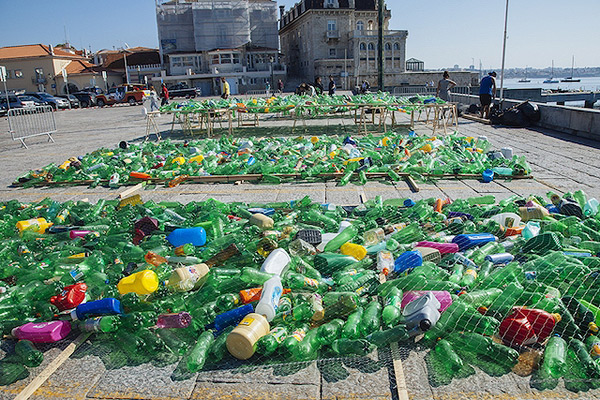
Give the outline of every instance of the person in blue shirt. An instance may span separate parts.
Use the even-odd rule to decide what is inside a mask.
[[[496,72],[491,72],[480,81],[480,85],[479,94],[481,106],[481,118],[489,118],[491,104],[496,92],[496,81],[495,83]]]

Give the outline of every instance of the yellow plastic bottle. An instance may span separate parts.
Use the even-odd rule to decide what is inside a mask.
[[[343,244],[340,248],[340,250],[342,254],[351,256],[357,259],[357,260],[361,260],[367,255],[367,251],[365,247],[364,246],[348,242],[348,243]]]
[[[204,156],[202,155],[198,155],[193,157],[188,160],[189,163],[198,162],[196,163],[201,164],[204,159]]]
[[[176,163],[180,165],[186,164],[185,163],[186,161],[184,157],[180,156],[175,158],[172,161],[172,163]]]
[[[53,225],[53,223],[48,222],[43,218],[36,218],[34,219],[24,220],[17,222],[16,227],[20,233],[27,229],[32,230],[39,233],[45,233],[47,228]]]
[[[139,295],[147,295],[153,293],[158,289],[159,284],[158,275],[153,271],[148,269],[130,275],[121,279],[117,286],[121,295],[128,293],[133,292]]]

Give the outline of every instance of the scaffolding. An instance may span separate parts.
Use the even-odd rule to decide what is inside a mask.
[[[229,49],[238,48],[249,43],[253,46],[278,49],[277,2],[269,0],[183,0],[156,1],[157,11],[157,21],[159,37],[163,54],[208,51],[216,49]]]

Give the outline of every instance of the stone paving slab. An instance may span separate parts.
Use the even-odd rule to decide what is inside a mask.
[[[263,383],[258,385],[247,382],[243,383],[224,383],[206,382],[202,381],[197,383],[190,398],[201,400],[240,400],[244,399],[261,400],[284,399],[313,400],[321,400],[319,384],[281,384]]]
[[[248,368],[226,369],[210,371],[202,371],[198,373],[197,381],[202,381],[226,383],[243,383],[256,384],[260,383],[305,385],[316,384],[320,381],[320,372],[315,361],[307,363],[296,363],[280,364],[266,367]]]
[[[148,363],[137,366],[128,366],[118,369],[106,371],[88,393],[87,397],[139,399],[157,399],[166,400],[188,398],[191,396],[195,384],[196,374],[189,374],[189,376],[185,376],[180,380],[172,380],[177,364],[170,365],[165,367],[158,367]]]

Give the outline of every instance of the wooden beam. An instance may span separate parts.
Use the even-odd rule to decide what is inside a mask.
[[[31,382],[13,399],[16,400],[27,400],[33,395],[38,388],[42,386],[55,371],[67,360],[82,343],[84,343],[91,334],[90,332],[81,333],[72,343],[71,343]]]

